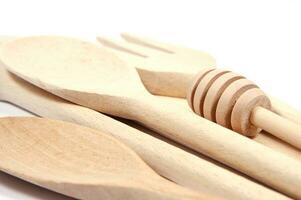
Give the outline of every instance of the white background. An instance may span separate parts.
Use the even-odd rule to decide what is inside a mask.
[[[297,108],[301,109],[299,88],[301,84],[300,74],[301,60],[301,2],[297,0],[268,0],[254,1],[232,0],[222,1],[210,0],[206,1],[196,0],[185,0],[181,1],[171,0],[152,0],[148,1],[138,0],[75,1],[59,0],[44,1],[36,0],[19,1],[15,0],[0,0],[0,35],[12,35],[17,36],[51,34],[81,37],[85,39],[94,41],[96,35],[112,36],[117,37],[120,32],[129,32],[183,45],[206,51],[214,55],[220,68],[227,68],[242,74],[259,85],[265,91],[284,100]],[[60,199],[57,195],[0,173],[0,199]],[[0,116],[15,115],[23,115],[27,113],[4,103],[0,103]]]

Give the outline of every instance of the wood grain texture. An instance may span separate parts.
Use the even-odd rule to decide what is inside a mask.
[[[301,149],[301,135],[298,130],[301,130],[301,126],[296,123],[285,118],[271,111],[271,102],[265,93],[250,81],[241,76],[229,71],[214,69],[216,70],[202,70],[194,80],[188,92],[187,99],[190,108],[197,114],[209,120],[249,137],[256,137],[261,130],[267,131],[273,135],[294,146],[297,148]]]
[[[301,150],[289,144],[278,138],[277,138],[269,133],[264,131],[262,131],[258,136],[253,139],[253,140],[258,142],[273,149],[289,156],[299,161],[301,161]]]
[[[260,127],[266,131],[286,142],[296,147],[297,148],[301,149],[301,125],[298,124],[292,121],[280,116],[269,110],[265,109],[261,107],[258,107],[253,110],[250,120],[255,126]]]
[[[262,198],[269,199],[290,199],[281,194],[219,166],[207,160],[203,157],[193,155],[164,141],[121,123],[107,116],[90,109],[77,105],[71,103],[30,84],[3,69],[0,65],[0,98],[5,101],[10,102],[38,115],[50,118],[62,120],[76,123],[102,131],[104,133],[112,135],[132,148],[146,162],[161,175],[177,183],[194,189],[198,191],[227,199],[240,200],[240,199],[253,200],[257,200]],[[176,104],[184,108],[189,111],[186,101],[182,99],[165,98],[161,97],[167,102]]]
[[[142,81],[151,94],[158,94],[164,96],[171,96],[183,98],[186,98],[186,96],[192,81],[199,71],[207,68],[214,69],[216,65],[213,57],[201,51],[162,42],[156,40],[127,33],[124,33],[120,35],[126,41],[114,41],[114,40],[102,37],[97,37],[97,40],[101,43],[103,47],[117,55],[127,62],[130,66],[135,67],[138,71]],[[298,124],[301,124],[301,112],[274,97],[269,97],[272,102],[273,111],[286,118],[293,121]],[[179,63],[177,69],[173,65],[168,63]],[[247,87],[252,87],[253,83],[245,83]],[[167,72],[161,75],[157,69]]]
[[[273,149],[289,156],[297,160],[301,161],[301,151],[297,148],[282,140],[276,137],[265,131],[261,131],[256,138],[251,139]],[[187,103],[185,99],[161,96],[159,97],[172,104],[176,104],[181,107],[192,112]],[[297,116],[301,114],[295,109],[290,107],[291,111],[294,115],[291,117],[293,120],[293,116]],[[282,102],[283,107],[288,105],[283,103]],[[298,118],[296,118],[297,122]]]
[[[4,45],[1,54],[1,59],[9,70],[28,81],[53,93],[74,102],[108,114],[135,120],[160,133],[165,136],[196,150],[248,175],[276,189],[296,198],[301,198],[301,173],[297,169],[301,167],[300,163],[291,158],[239,135],[231,131],[199,117],[192,113],[173,105],[167,104],[158,100],[146,91],[142,84],[138,75],[134,68],[129,67],[121,60],[110,53],[92,44],[74,39],[59,37],[45,37],[33,37],[15,40]]]
[[[197,199],[211,199],[186,189],[175,184],[163,178],[158,175],[138,157],[136,153],[112,137],[95,130],[74,124],[65,122],[33,117],[9,117],[7,118],[0,118],[0,145],[1,149],[0,153],[1,157],[0,169],[5,172],[35,184],[69,196],[81,199],[109,199],[113,200],[130,199],[160,199],[164,200]]]
[[[274,98],[269,98],[271,99],[273,111],[280,115],[281,116],[298,124],[301,125],[301,113],[299,109],[294,108],[281,100],[277,98],[273,97]]]
[[[129,42],[117,41],[102,37],[97,37],[97,40],[105,47],[125,60],[132,66],[136,68],[146,88],[153,94],[177,97],[185,97],[187,89],[195,74],[203,68],[212,68],[216,65],[215,60],[212,56],[207,53],[175,45],[169,45],[157,42],[149,39],[133,37],[131,34],[122,34],[122,37]]]

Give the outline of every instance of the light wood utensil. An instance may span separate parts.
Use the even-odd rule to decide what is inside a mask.
[[[148,127],[159,132],[163,135],[192,148],[240,171],[276,189],[296,198],[301,198],[301,171],[297,170],[301,168],[300,163],[286,156],[229,130],[197,116],[193,113],[179,107],[162,102],[147,92],[134,68],[128,66],[117,57],[109,52],[90,43],[75,39],[60,37],[42,36],[19,39],[6,43],[1,50],[1,60],[9,70],[26,80],[50,92],[74,102],[108,114],[134,120],[144,124]]]
[[[215,60],[212,56],[207,53],[179,46],[159,44],[157,42],[153,41],[144,40],[140,38],[134,37],[128,34],[121,34],[128,42],[123,41],[115,42],[106,38],[100,37],[96,38],[106,47],[108,47],[120,56],[132,66],[136,67],[145,86],[151,93],[158,95],[178,97],[184,97],[187,92],[187,87],[191,82],[197,72],[204,67],[213,67],[216,65]],[[130,41],[139,45],[129,43]]]
[[[271,98],[270,96],[270,98],[272,105],[273,111],[281,116],[286,118],[300,125],[301,125],[301,113],[298,109],[294,108],[286,103],[276,98]]]
[[[293,158],[301,162],[301,150],[275,137],[267,132],[263,131],[258,135],[258,136],[253,139],[254,140],[257,142],[258,142],[273,149],[280,152],[292,157]]]
[[[278,115],[271,111],[271,103],[267,95],[260,90],[255,84],[241,76],[227,70],[213,69],[204,69],[196,76],[188,91],[187,100],[192,110],[199,115],[230,129],[250,137],[255,137],[262,129],[300,149],[301,149],[301,126],[289,120]]]
[[[161,175],[177,183],[191,188],[214,197],[216,196],[228,199],[238,200],[243,199],[247,200],[270,199],[285,200],[289,198],[279,193],[219,166],[204,157],[194,155],[159,139],[157,135],[153,136],[141,132],[107,116],[88,108],[73,104],[47,92],[23,80],[8,72],[0,64],[0,100],[10,102],[38,115],[50,118],[62,120],[76,123],[96,129],[113,136],[126,144],[138,153],[140,157],[156,171]],[[181,102],[187,111],[189,108],[186,102],[182,99],[176,100],[172,99],[168,99],[169,103]]]
[[[178,47],[139,37],[128,34],[121,34],[126,41],[115,41],[101,37],[97,38],[99,42],[121,57],[131,65],[137,68],[145,86],[153,93],[157,93],[158,88],[163,82],[147,76],[143,71],[150,71],[160,77],[159,73],[156,69],[166,70],[164,78],[173,81],[173,77],[180,77],[178,74],[172,74],[173,70],[179,73],[179,68],[190,74],[196,73],[194,69],[203,69],[194,79],[193,83],[187,98],[190,106],[196,113],[210,120],[248,136],[253,137],[263,129],[283,140],[300,149],[301,147],[301,135],[298,130],[301,130],[301,126],[289,120],[279,117],[279,115],[289,118],[292,114],[296,112],[278,103],[277,99],[272,99],[272,103],[268,97],[257,88],[255,84],[245,79],[241,76],[225,70],[214,69],[207,64],[207,68],[200,64],[194,63],[194,67],[185,67],[185,62],[187,66],[191,66],[191,62],[187,62],[186,58],[183,59],[183,51],[188,55],[193,55],[189,58],[193,61],[197,59],[191,51],[195,52],[189,49]],[[168,86],[168,90],[160,92],[160,94],[167,95],[171,95],[166,91],[182,91],[184,84],[188,92],[188,90],[183,81],[175,81],[175,84],[181,83],[181,85]],[[173,69],[172,64],[178,61],[181,65]],[[277,115],[264,108],[271,108],[271,104]],[[234,109],[234,102],[240,97],[240,103],[237,103]],[[181,75],[181,79],[191,80],[192,79]],[[301,116],[291,116],[296,119]],[[170,63],[164,61],[170,59]],[[208,57],[203,55],[205,60]],[[202,56],[201,52],[198,57]],[[157,87],[153,87],[156,83]]]
[[[295,147],[284,141],[277,138],[269,133],[265,131],[263,131],[256,137],[252,139],[266,146],[285,154],[290,156],[297,160],[301,161],[301,150]],[[167,102],[176,104],[183,107],[188,110],[191,110],[185,99],[179,98],[160,96],[160,98],[165,99]],[[297,111],[293,111],[294,116],[301,115]],[[294,110],[293,108],[290,109]]]
[[[202,69],[206,68],[209,66],[216,66],[211,56],[212,63],[211,65],[206,61],[198,60],[198,57],[203,57],[206,55],[201,52],[197,55],[196,50],[190,49],[156,41],[151,39],[130,34],[120,34],[125,41],[118,41],[103,37],[97,37],[97,40],[106,48],[121,57],[131,66],[136,67],[143,82],[147,89],[152,93],[167,96],[171,96],[186,97],[190,79],[192,82],[194,76]],[[271,103],[272,111],[289,120],[298,124],[301,124],[301,112],[278,99],[274,97],[269,97]],[[299,159],[300,157],[300,151],[291,147],[278,139],[271,136],[267,133],[263,132],[254,139],[257,141],[271,147],[280,149],[291,155]],[[175,81],[174,76],[183,77],[180,79],[187,79],[187,81]],[[158,70],[158,68],[165,68],[169,73],[163,73]],[[191,60],[197,61],[201,62],[191,67]],[[179,63],[177,68],[173,70],[174,62]],[[181,68],[183,75],[178,75],[179,71],[178,68]],[[160,90],[160,85],[164,85],[164,91]],[[172,81],[172,84],[165,84],[166,81]],[[186,57],[191,55],[191,56],[188,62]],[[176,90],[179,95],[174,95]],[[294,137],[290,137],[294,141]],[[295,142],[299,143],[297,139]],[[146,74],[152,74],[151,76]],[[183,58],[184,55],[187,56]],[[183,84],[183,82],[188,84]]]
[[[156,199],[207,199],[209,198],[179,186],[159,176],[148,166],[130,149],[112,137],[95,130],[70,123],[39,118],[21,117],[0,118],[0,143],[1,149],[0,153],[1,157],[0,169],[5,172],[35,184],[66,195],[81,199],[147,199],[151,200]]]
[[[114,40],[102,37],[97,37],[97,40],[106,48],[111,51],[112,51],[124,60],[131,66],[136,67],[145,86],[151,93],[166,96],[172,96],[186,98],[187,93],[192,81],[199,71],[205,68],[209,68],[213,69],[216,65],[213,57],[203,52],[187,48],[161,42],[155,40],[126,33],[120,34],[125,41],[114,41]],[[274,97],[269,97],[272,105],[272,110],[278,114],[286,118],[299,124],[301,124],[301,112]]]

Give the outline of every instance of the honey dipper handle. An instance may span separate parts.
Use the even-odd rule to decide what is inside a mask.
[[[132,111],[133,119],[142,123],[148,127],[158,132],[167,137],[185,145],[197,151],[223,163],[244,173],[286,194],[296,198],[301,198],[301,170],[300,172],[301,164],[295,160],[251,140],[250,139],[198,116],[185,108],[178,105],[171,104],[153,97],[154,98],[147,97],[138,101]]]
[[[300,149],[301,149],[301,126],[272,112],[262,107],[257,107],[253,109],[252,114],[250,119],[253,125],[257,127],[259,127],[277,137]]]
[[[284,102],[274,97],[270,97],[270,99],[272,103],[272,110],[279,115],[283,117],[296,123],[301,125],[301,114],[300,110],[296,109]]]

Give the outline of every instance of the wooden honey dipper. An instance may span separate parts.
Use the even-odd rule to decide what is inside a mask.
[[[296,130],[301,130],[301,127],[295,123],[279,116],[271,111],[271,103],[266,94],[259,89],[257,85],[242,76],[226,70],[208,68],[203,70],[197,75],[188,91],[187,98],[189,105],[194,112],[203,117],[242,134],[249,137],[253,137],[263,129],[269,132],[275,136],[283,140],[300,149],[301,149],[301,134]]]

